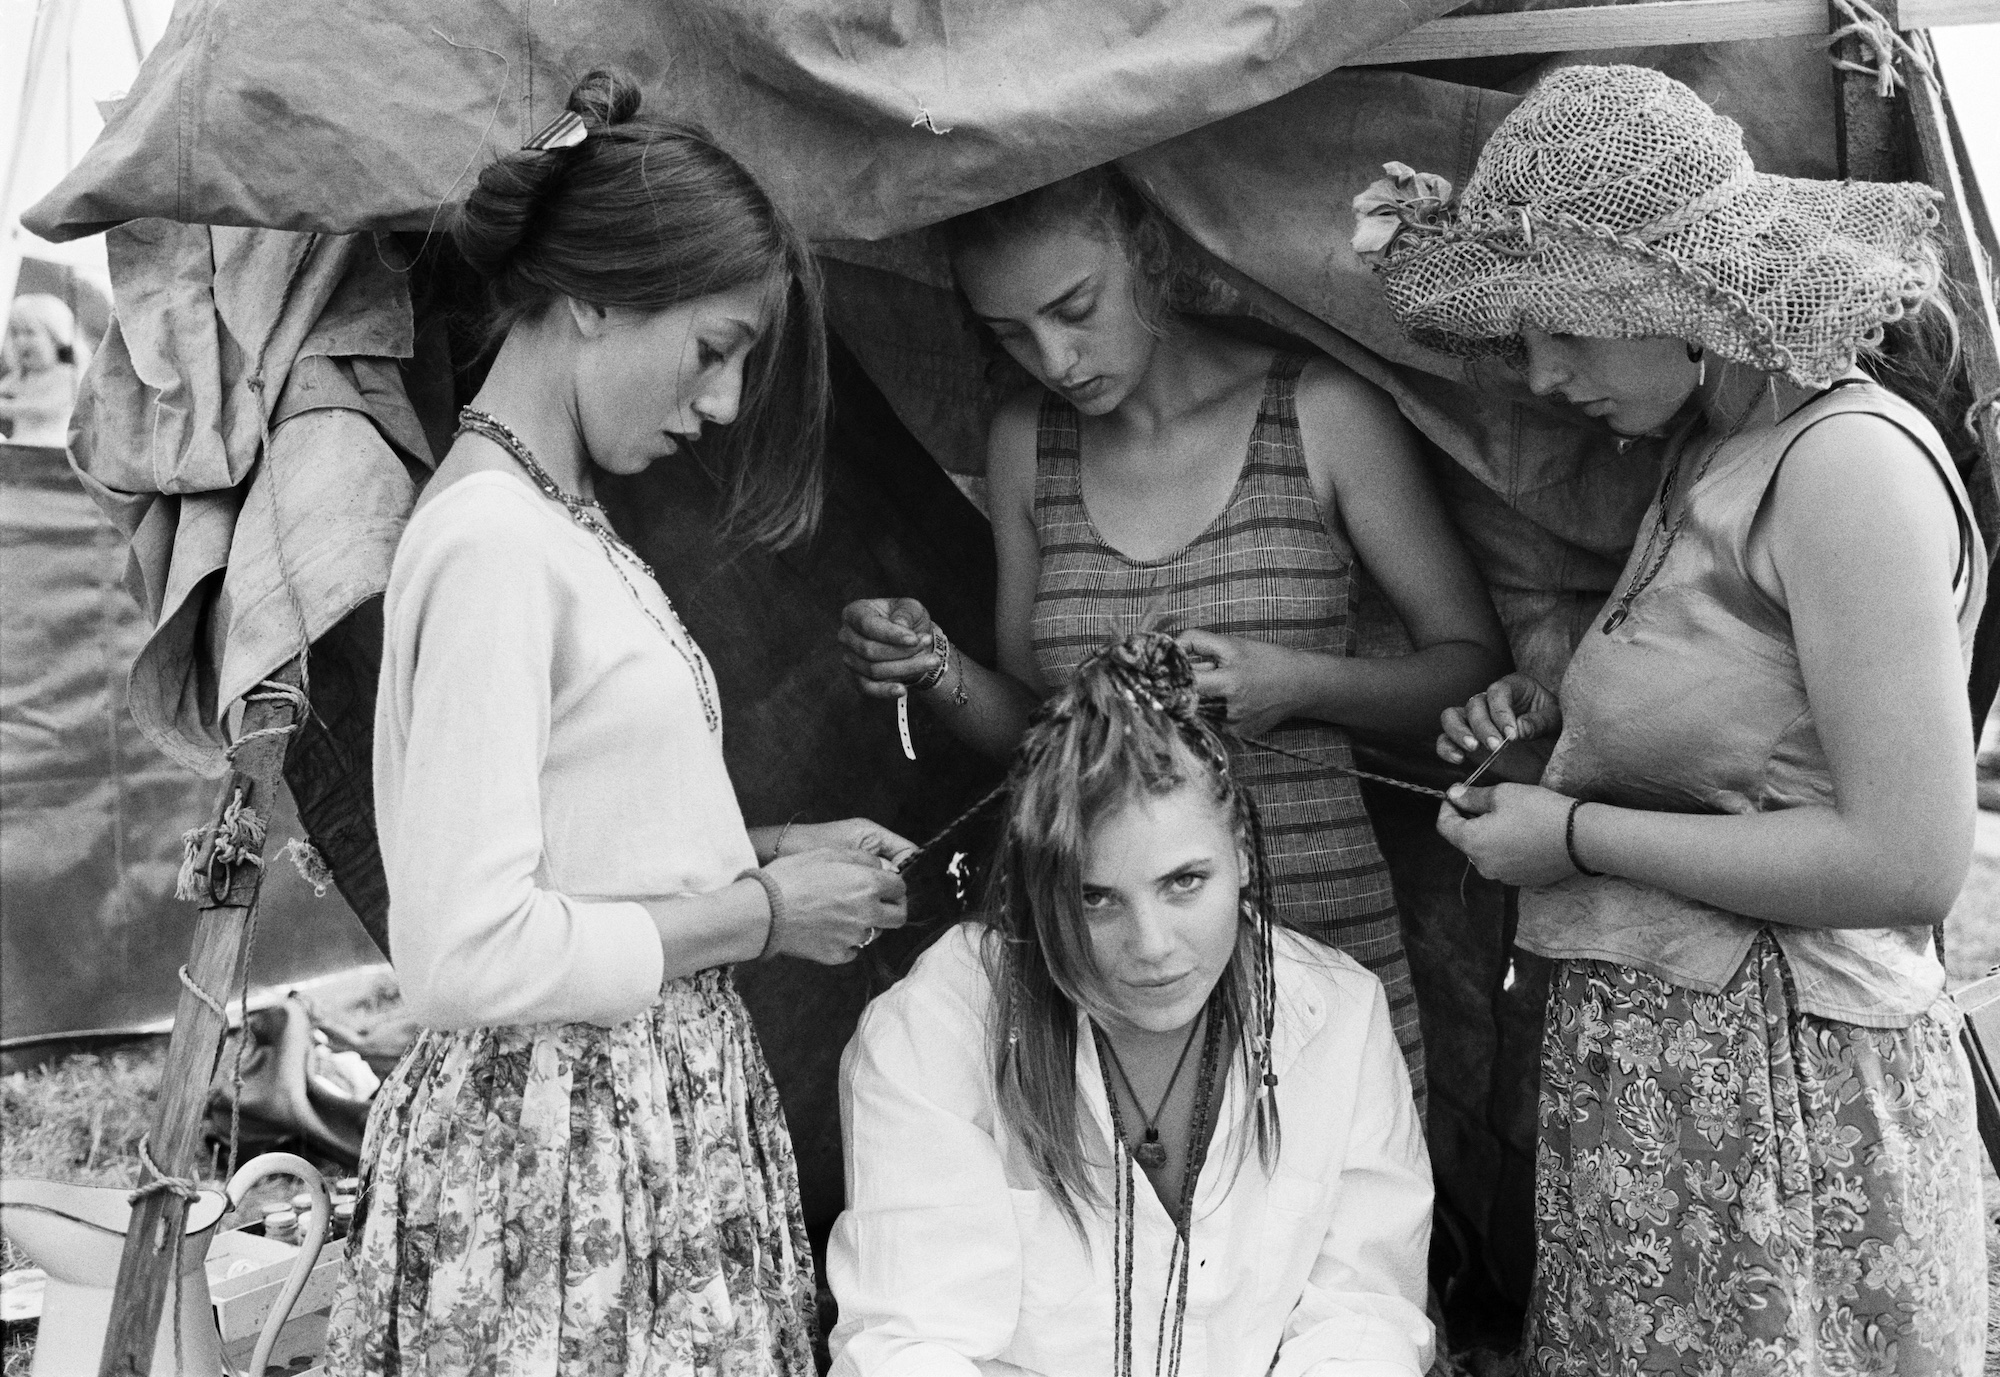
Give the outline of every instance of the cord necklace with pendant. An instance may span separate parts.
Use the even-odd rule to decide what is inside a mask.
[[[1600,629],[1609,635],[1628,619],[1632,603],[1657,578],[1692,511],[1694,492],[1721,452],[1740,432],[1756,408],[1758,398],[1754,393],[1727,431],[1708,446],[1690,482],[1677,513],[1668,521],[1676,484],[1688,448],[1685,443],[1679,447],[1661,485],[1657,514],[1635,573]]]
[[[1157,1170],[1166,1164],[1167,1152],[1160,1140],[1158,1121],[1170,1099],[1197,1035],[1203,1028],[1206,1018],[1205,1009],[1190,1026],[1178,1058],[1158,1103],[1151,1113],[1147,1112],[1108,1037],[1099,1036],[1110,1065],[1144,1122],[1141,1141],[1130,1149],[1137,1163],[1148,1170]]]

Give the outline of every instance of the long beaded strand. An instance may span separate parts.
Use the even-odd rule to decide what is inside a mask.
[[[1154,1377],[1178,1377],[1192,1260],[1193,1199],[1213,1131],[1215,1081],[1220,1061],[1221,1021],[1212,1008],[1204,1011],[1207,1027],[1199,1071],[1187,1159],[1174,1218],[1175,1239],[1169,1258],[1167,1282],[1156,1338]],[[1114,1377],[1131,1377],[1133,1366],[1134,1221],[1136,1194],[1134,1158],[1127,1145],[1123,1119],[1109,1069],[1108,1040],[1093,1024],[1114,1138]]]
[[[678,637],[655,615],[623,567],[626,560],[637,566],[656,587],[659,581],[651,565],[605,523],[589,513],[606,513],[601,503],[567,492],[540,466],[524,442],[498,418],[469,406],[459,412],[459,434],[470,432],[491,440],[519,464],[542,493],[563,507],[573,519],[596,538],[613,569],[647,619],[651,621],[686,664],[694,678],[706,725],[712,733],[720,731],[721,717],[713,696],[709,666],[662,588],[661,595],[676,628]]]

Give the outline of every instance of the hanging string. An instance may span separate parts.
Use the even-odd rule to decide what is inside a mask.
[[[248,1021],[248,995],[258,914],[254,905],[247,914],[239,977],[239,999],[240,1015],[232,1067],[230,1106],[230,1125],[225,1158],[226,1167],[222,1178],[226,1181],[234,1178],[240,1143],[240,1113],[244,1055],[251,1036],[251,1027]]]
[[[136,1151],[143,1167],[152,1178],[128,1193],[128,1203],[135,1207],[154,1195],[171,1194],[182,1199],[190,1207],[200,1198],[199,1184],[192,1178],[168,1175],[150,1156],[149,1134],[142,1133]],[[171,1322],[174,1339],[175,1375],[179,1377],[185,1372],[183,1345],[182,1309],[184,1280],[181,1263],[186,1226],[184,1217],[180,1226],[174,1230],[168,1255],[172,1278]],[[155,1253],[167,1247],[167,1218],[163,1214],[156,1226],[154,1246]]]

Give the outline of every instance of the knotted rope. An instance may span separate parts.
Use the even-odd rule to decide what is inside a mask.
[[[1832,33],[1826,41],[1830,47],[1849,37],[1855,38],[1867,52],[1869,60],[1858,62],[1837,56],[1831,62],[1836,69],[1870,77],[1875,80],[1877,97],[1888,100],[1907,81],[1898,69],[1898,61],[1905,62],[1924,79],[1935,82],[1935,74],[1928,60],[1896,32],[1894,26],[1866,0],[1833,0],[1834,5],[1850,22]]]
[[[183,860],[175,891],[176,898],[216,907],[226,903],[233,889],[233,872],[238,865],[264,866],[262,852],[267,826],[261,815],[246,801],[244,788],[236,788],[216,823],[188,830],[183,835]],[[206,865],[200,863],[204,850],[207,854]]]
[[[128,1202],[135,1207],[154,1195],[169,1194],[179,1197],[190,1206],[200,1198],[199,1184],[192,1178],[169,1175],[160,1168],[150,1153],[149,1134],[142,1133],[136,1150],[143,1167],[153,1177],[128,1193]],[[183,1281],[181,1262],[182,1248],[186,1230],[185,1219],[173,1232],[169,1264],[172,1270],[172,1311],[169,1320],[173,1328],[176,1377],[180,1377],[185,1369],[181,1318]],[[154,1251],[158,1252],[167,1247],[167,1218],[163,1214],[156,1224]],[[183,981],[198,994],[203,993],[188,980],[183,966]]]

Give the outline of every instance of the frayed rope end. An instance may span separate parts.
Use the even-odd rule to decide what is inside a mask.
[[[334,876],[328,864],[311,842],[301,838],[288,839],[282,853],[293,865],[301,877],[312,888],[316,898],[324,898],[334,881]]]

